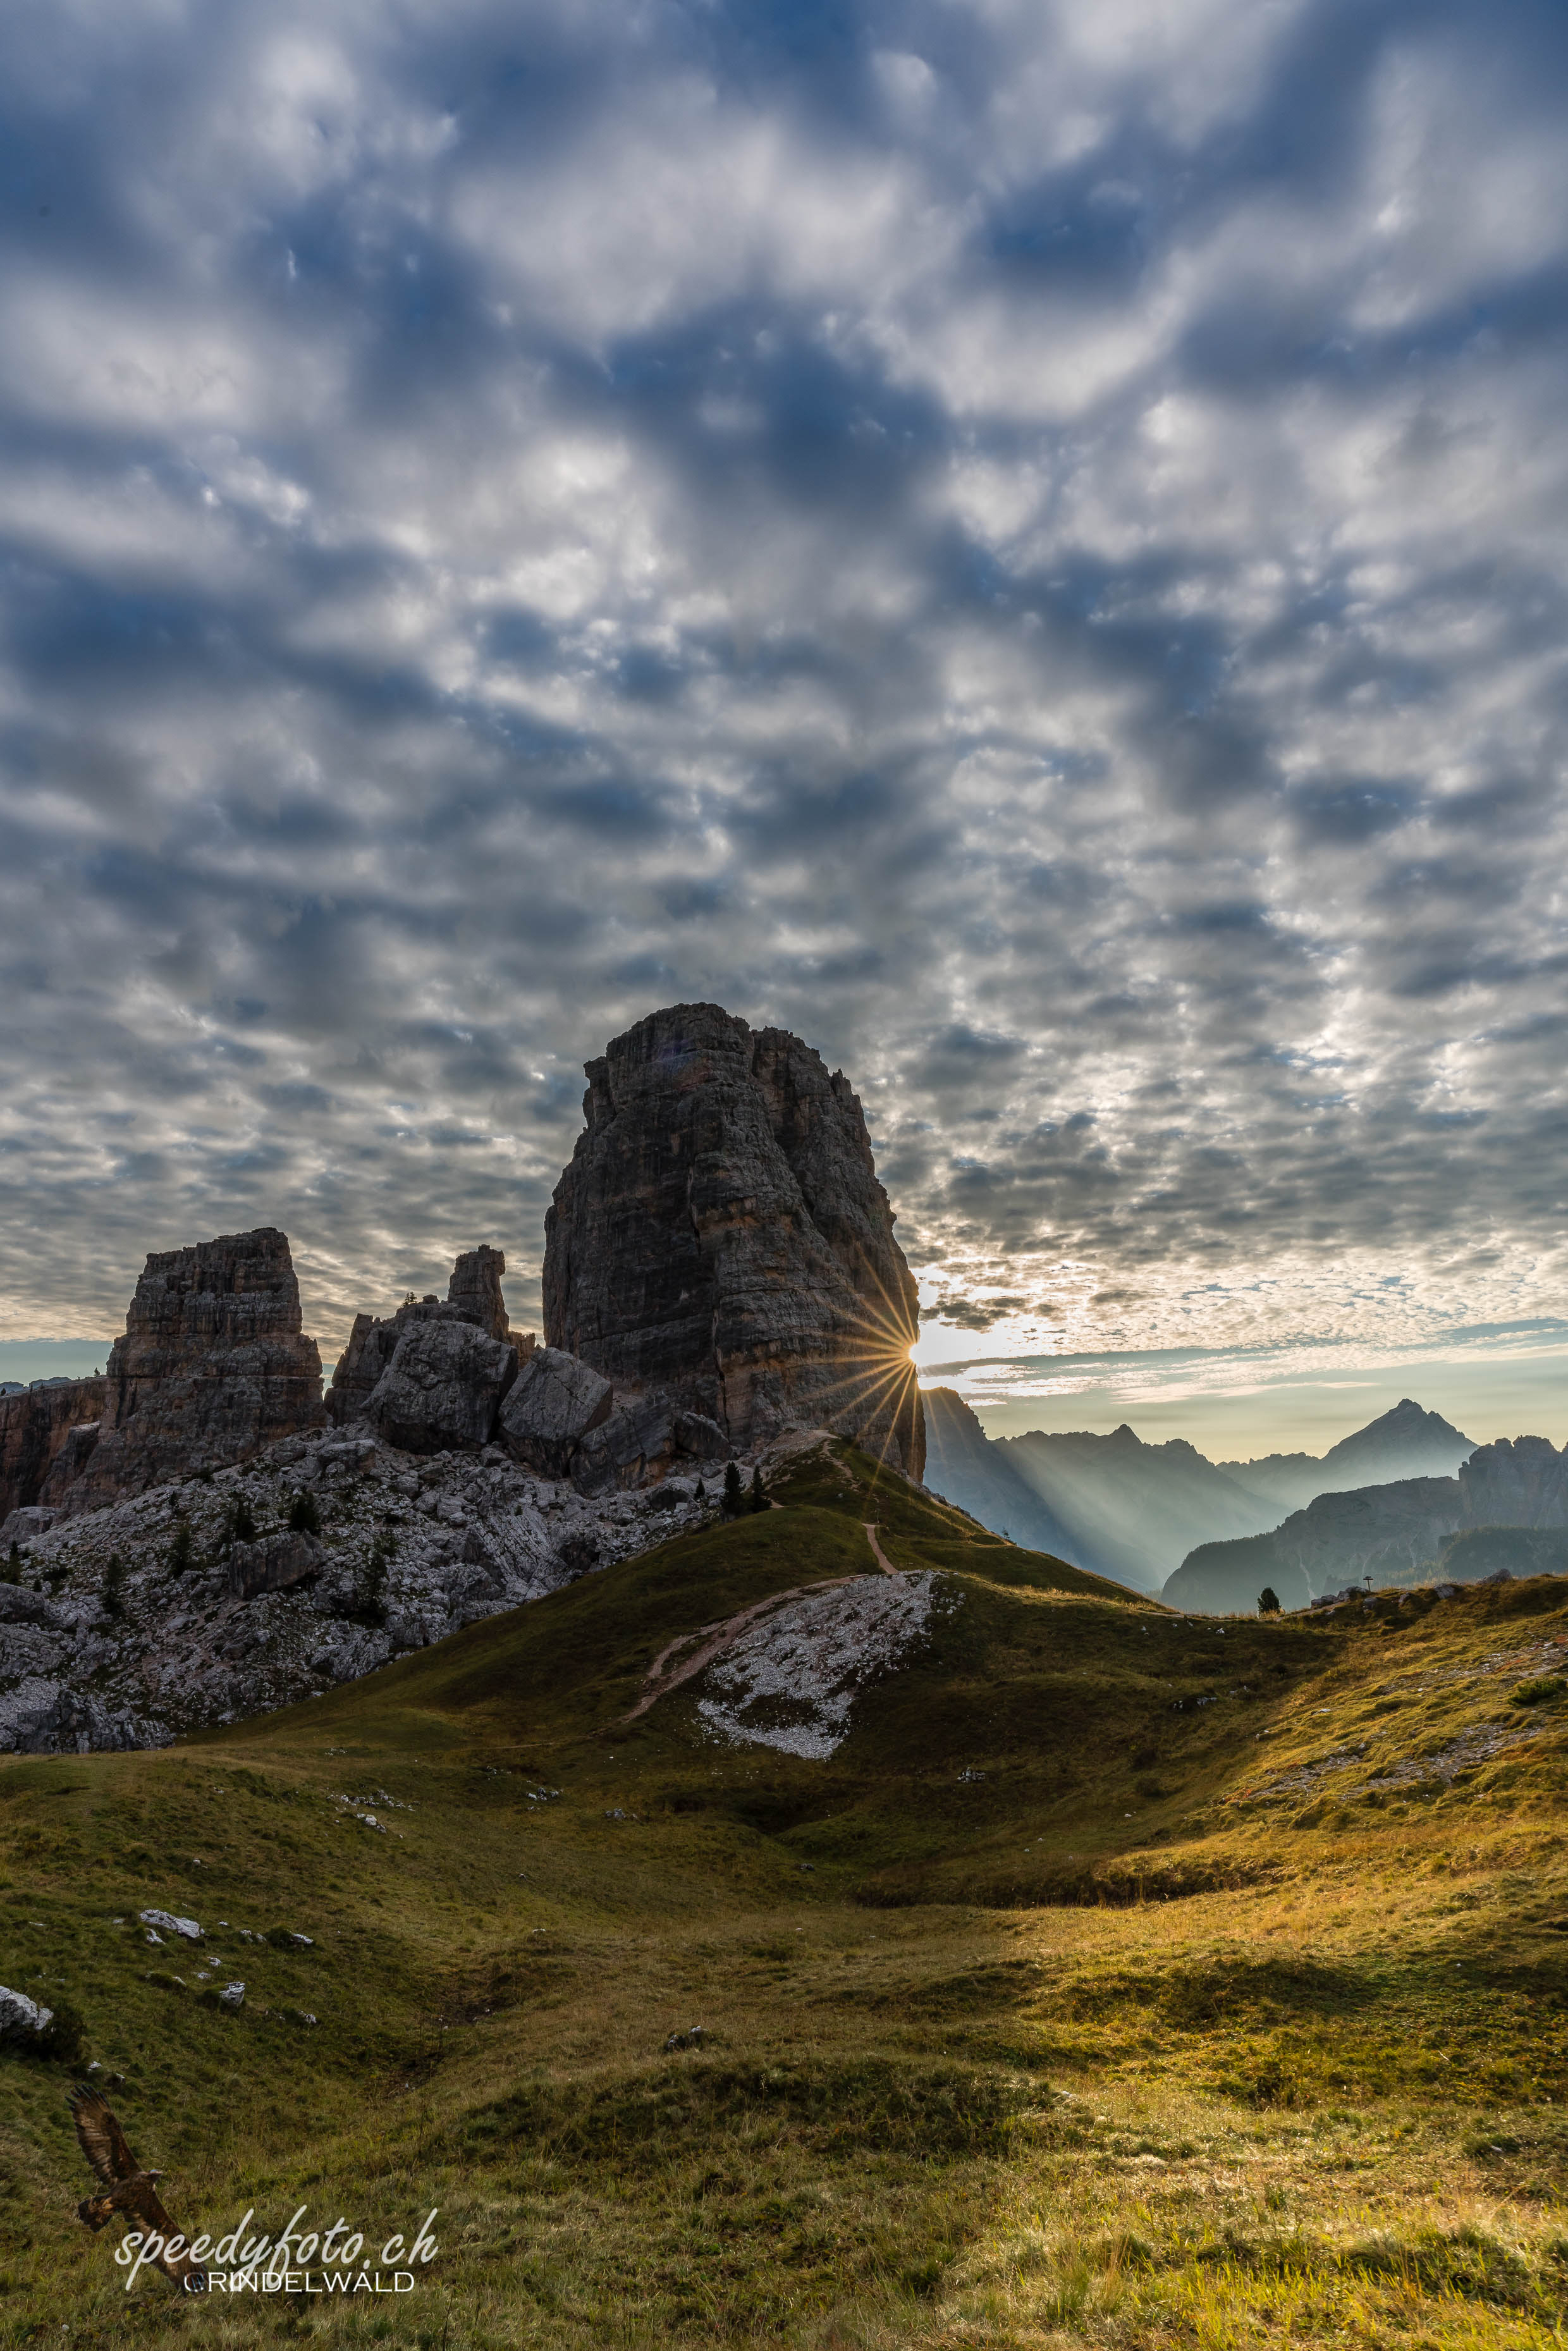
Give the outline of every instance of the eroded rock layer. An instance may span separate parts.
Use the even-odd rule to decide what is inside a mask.
[[[750,1446],[789,1426],[825,1426],[852,1436],[918,1479],[924,1468],[924,1418],[908,1352],[918,1333],[916,1294],[875,1169],[861,1105],[847,1080],[797,1038],[779,1029],[756,1030],[715,1005],[677,1006],[642,1019],[587,1066],[586,1126],[548,1213],[544,1292],[547,1343],[583,1359],[624,1391],[660,1386],[681,1405],[718,1423],[733,1445]]]
[[[60,1502],[71,1514],[199,1469],[232,1465],[280,1437],[318,1425],[322,1418],[320,1361],[315,1341],[302,1333],[298,1289],[285,1234],[265,1228],[150,1256],[127,1314],[127,1330],[110,1353],[99,1438]]]
[[[50,1379],[0,1396],[0,1521],[16,1510],[39,1504],[51,1472],[75,1430],[99,1422],[103,1408],[106,1384],[100,1376],[76,1380]]]

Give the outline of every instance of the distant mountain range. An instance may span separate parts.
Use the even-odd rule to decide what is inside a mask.
[[[1300,1453],[1217,1464],[1222,1473],[1263,1499],[1277,1501],[1285,1512],[1301,1510],[1321,1494],[1416,1478],[1452,1476],[1476,1444],[1438,1416],[1407,1398],[1367,1426],[1341,1440],[1321,1458]]]
[[[1182,1439],[1147,1445],[1126,1425],[1109,1435],[1035,1433],[993,1442],[966,1402],[953,1391],[936,1387],[924,1392],[927,1440],[926,1484],[994,1531],[1141,1591],[1157,1592],[1198,1546],[1265,1534],[1321,1495],[1420,1478],[1451,1478],[1475,1447],[1473,1440],[1408,1398],[1319,1458],[1301,1453],[1216,1465]]]
[[[1455,1475],[1396,1479],[1319,1495],[1268,1533],[1249,1538],[1211,1541],[1195,1547],[1162,1588],[1161,1599],[1187,1612],[1251,1612],[1262,1590],[1270,1590],[1287,1611],[1344,1589],[1478,1579],[1505,1570],[1510,1575],[1563,1572],[1568,1534],[1568,1448],[1560,1454],[1546,1438],[1529,1436],[1475,1447]]]

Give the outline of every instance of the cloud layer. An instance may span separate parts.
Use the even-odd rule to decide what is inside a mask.
[[[655,1004],[705,997],[807,1035],[861,1088],[909,1254],[965,1331],[993,1311],[1019,1345],[1262,1344],[1305,1332],[1401,1343],[1452,1323],[1563,1311],[1568,1255],[1563,763],[1567,671],[1568,26],[1558,8],[1201,0],[782,5],[68,0],[15,18],[0,117],[0,946],[4,1332],[115,1330],[143,1249],[267,1219],[287,1226],[324,1337],[483,1238],[508,1249],[518,1319],[531,1311],[544,1206],[577,1128],[581,1059]]]

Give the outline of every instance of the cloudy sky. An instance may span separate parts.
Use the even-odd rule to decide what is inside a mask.
[[[932,1315],[922,1358],[1294,1361],[1312,1346],[1349,1367],[1531,1349],[1560,1373],[1568,1301],[1563,745],[1568,724],[1568,16],[1552,5],[1362,0],[613,0],[10,1],[0,107],[0,1338],[112,1333],[145,1250],[267,1220],[287,1228],[323,1344],[482,1238],[507,1249],[515,1320],[535,1314],[543,1209],[579,1125],[582,1059],[644,1010],[698,997],[798,1030],[853,1077]]]

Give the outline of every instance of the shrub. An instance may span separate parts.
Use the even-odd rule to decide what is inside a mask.
[[[3,1573],[5,1582],[15,1584],[20,1583],[22,1577],[22,1562],[19,1542],[12,1541]]]
[[[1273,1588],[1266,1585],[1258,1597],[1257,1605],[1260,1614],[1269,1615],[1281,1614],[1281,1602]]]
[[[173,1535],[167,1556],[167,1571],[171,1577],[181,1577],[194,1565],[194,1545],[193,1531],[189,1521],[182,1515],[177,1520]]]
[[[225,1527],[224,1541],[226,1544],[253,1541],[256,1535],[256,1526],[248,1499],[243,1492],[236,1492],[232,1498]]]
[[[308,1489],[302,1489],[295,1495],[288,1516],[288,1527],[291,1531],[315,1536],[320,1532],[320,1520],[319,1508],[313,1493]]]
[[[120,1617],[123,1614],[123,1590],[126,1574],[124,1562],[117,1552],[110,1556],[106,1571],[100,1596],[104,1612],[111,1617]]]
[[[1525,1680],[1515,1686],[1511,1697],[1511,1704],[1525,1707],[1553,1703],[1561,1699],[1568,1690],[1568,1678],[1559,1676],[1545,1676]]]
[[[372,1547],[364,1581],[353,1607],[346,1612],[350,1619],[373,1630],[384,1627],[386,1620],[385,1587],[388,1571],[395,1556],[395,1544],[391,1533],[383,1530],[376,1538]]]

